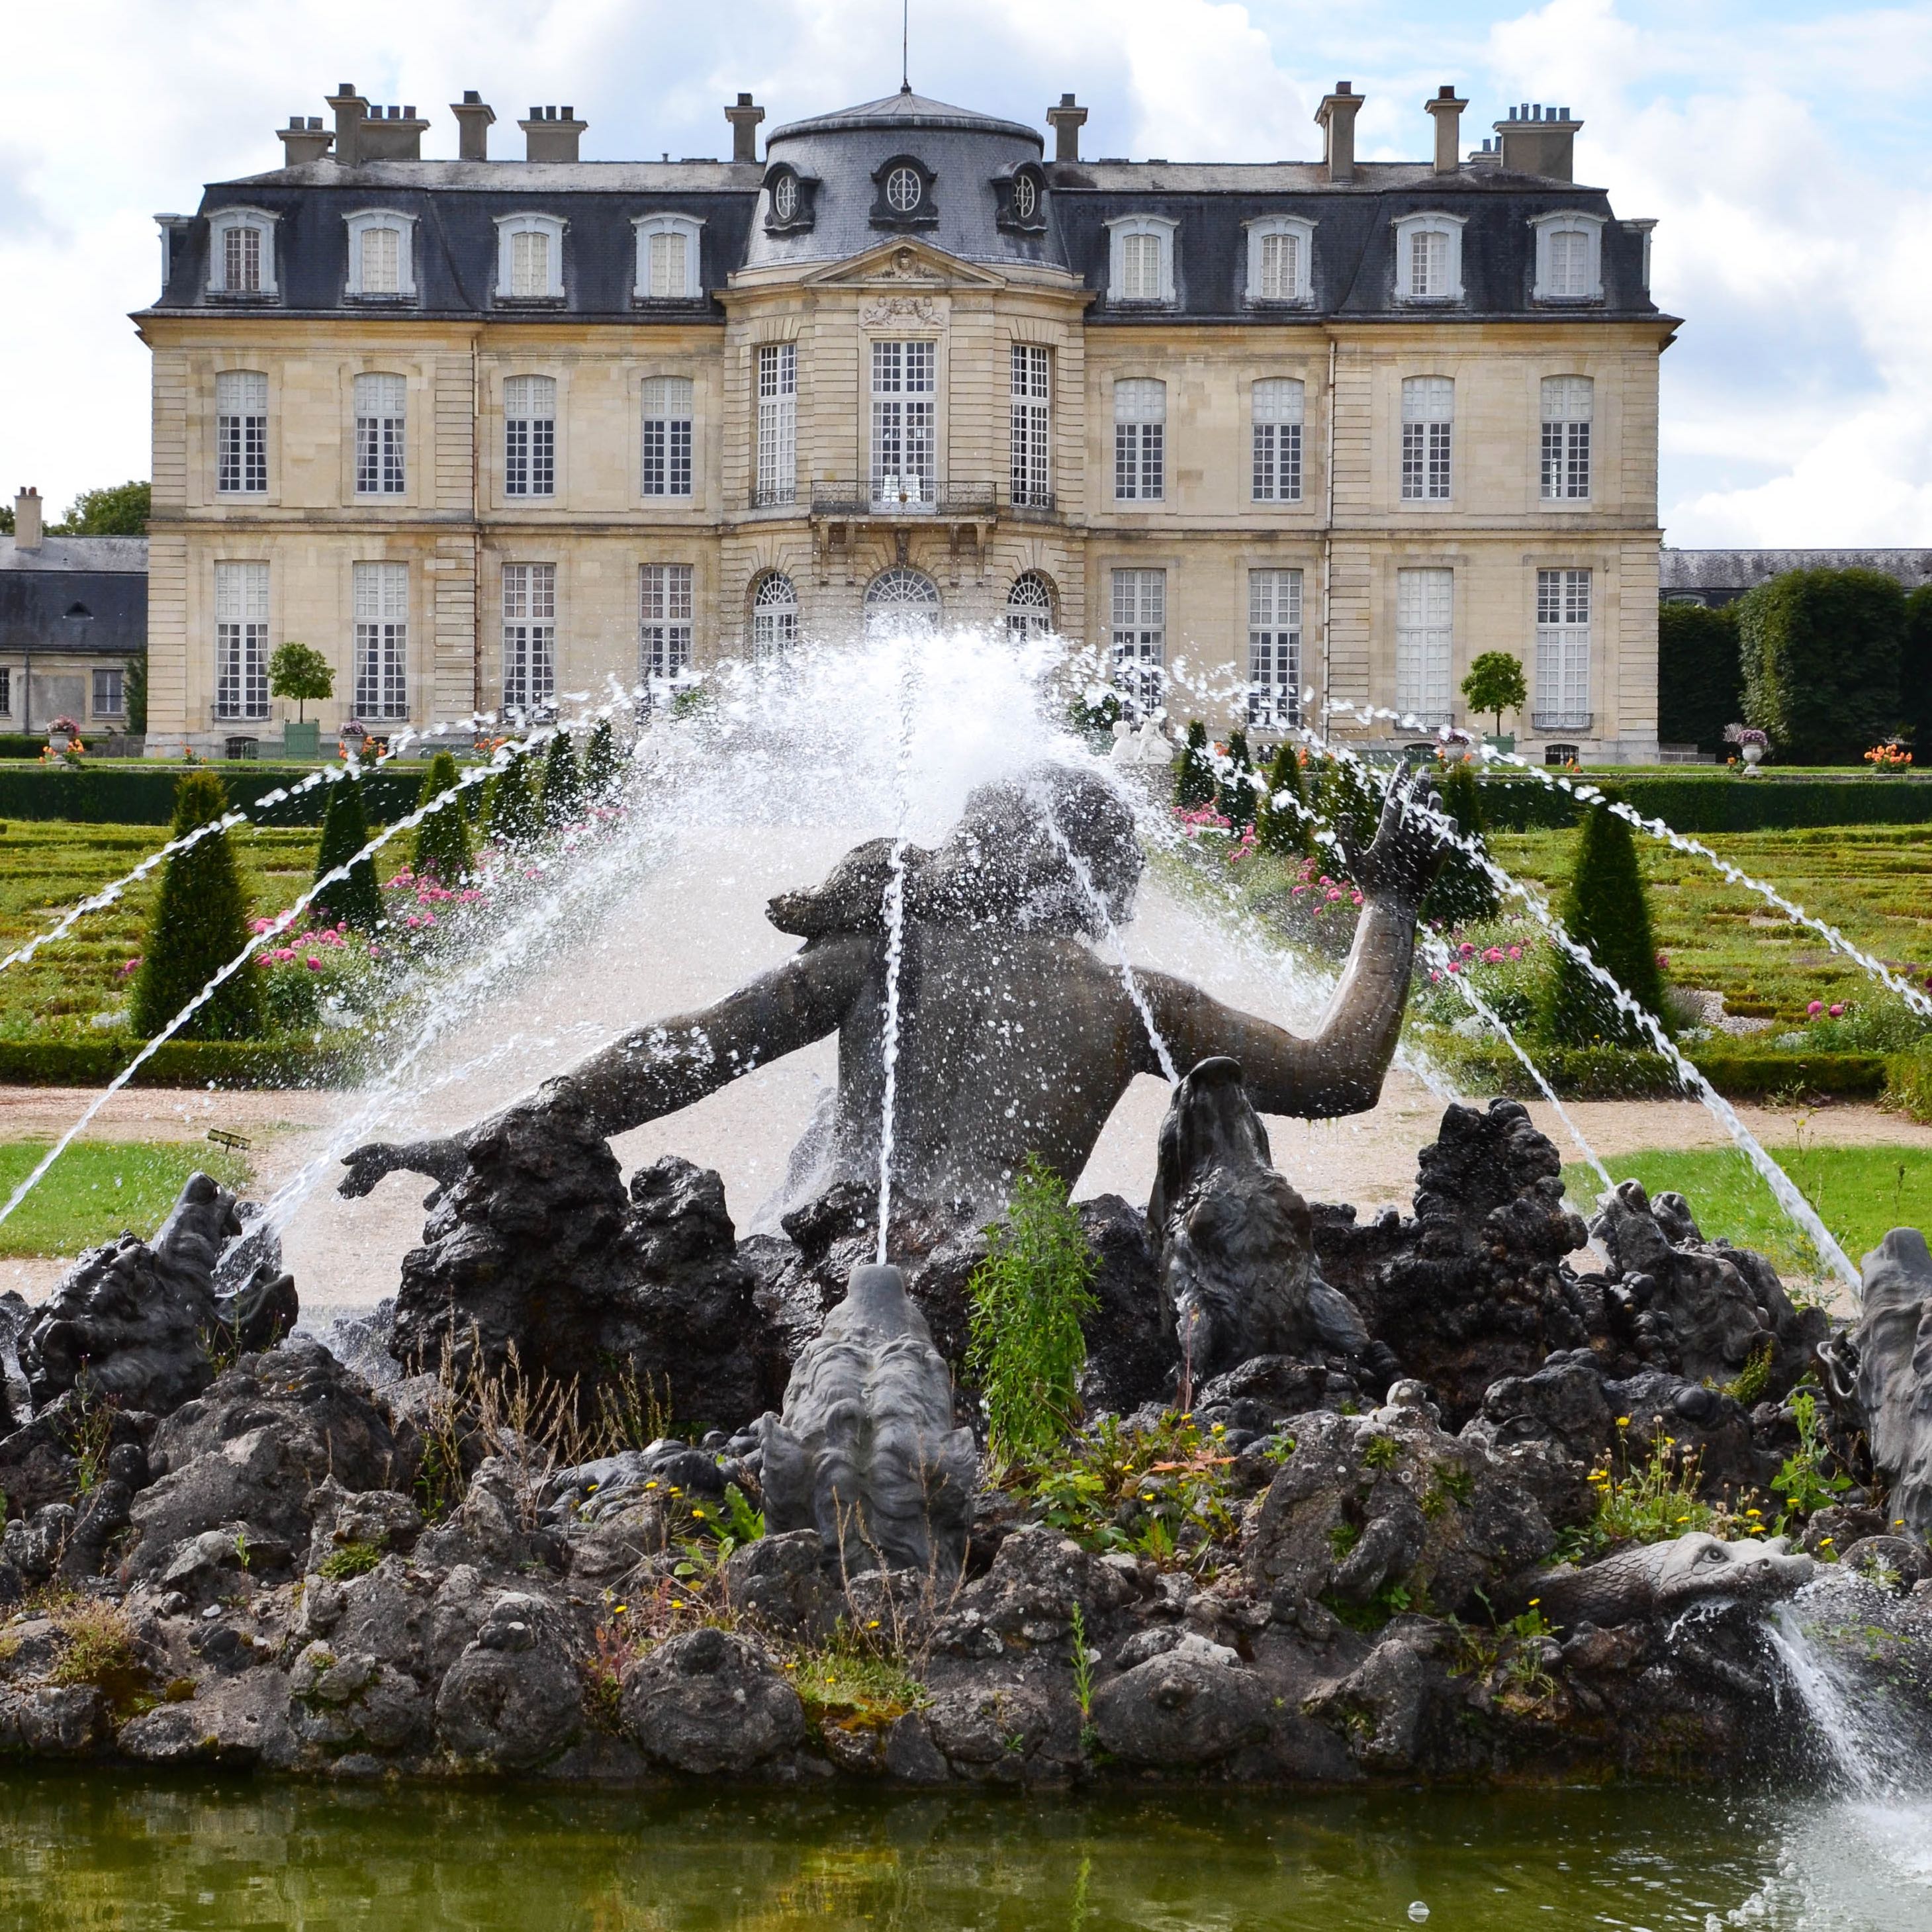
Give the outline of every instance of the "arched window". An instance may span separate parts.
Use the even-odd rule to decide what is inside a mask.
[[[393,209],[367,210],[345,218],[349,242],[347,293],[352,297],[406,298],[415,296],[412,238],[415,218]]]
[[[1136,214],[1115,218],[1106,224],[1110,236],[1108,298],[1110,304],[1172,304],[1175,299],[1173,251],[1179,224],[1172,218]]]
[[[499,238],[497,298],[520,301],[560,300],[562,296],[562,243],[567,224],[561,217],[526,213],[496,217]]]
[[[937,585],[929,576],[916,569],[900,565],[883,571],[868,584],[864,598],[866,628],[870,632],[887,633],[932,629],[936,626],[940,614],[940,598]]]
[[[1313,223],[1298,218],[1274,215],[1247,223],[1248,260],[1246,298],[1250,303],[1292,303],[1306,301],[1310,292]]]
[[[638,300],[689,300],[701,294],[699,250],[702,222],[694,218],[672,214],[657,214],[635,218],[636,260],[634,294]]]
[[[1403,302],[1450,302],[1462,298],[1461,239],[1465,218],[1441,213],[1422,213],[1400,218],[1394,224],[1396,242],[1396,293]]]
[[[229,296],[272,296],[278,292],[274,239],[277,215],[266,211],[248,208],[231,208],[217,212],[209,218],[208,292]]]
[[[1009,591],[1006,604],[1006,621],[1009,638],[1017,642],[1050,633],[1054,626],[1052,592],[1046,579],[1036,572],[1027,572],[1016,578]]]
[[[1600,263],[1601,218],[1580,212],[1564,211],[1535,219],[1537,272],[1534,296],[1538,301],[1586,302],[1603,298]]]
[[[754,661],[764,662],[784,656],[797,641],[799,612],[794,580],[782,572],[772,572],[758,582],[752,602],[752,653]]]

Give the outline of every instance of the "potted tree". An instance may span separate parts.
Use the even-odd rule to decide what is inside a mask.
[[[271,656],[269,666],[271,693],[298,702],[298,721],[284,721],[283,754],[289,758],[314,759],[319,756],[320,722],[305,720],[305,702],[325,700],[333,694],[333,670],[322,653],[304,643],[290,640],[279,646]]]
[[[1460,689],[1473,712],[1493,714],[1496,729],[1488,741],[1495,751],[1514,753],[1514,735],[1502,734],[1501,718],[1504,710],[1520,712],[1527,700],[1527,686],[1520,660],[1505,651],[1484,652],[1474,659]]]

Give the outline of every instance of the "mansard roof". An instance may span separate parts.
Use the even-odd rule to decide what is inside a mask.
[[[916,93],[907,85],[897,93],[869,103],[774,128],[769,139],[774,142],[806,136],[840,132],[871,132],[886,129],[912,130],[941,130],[994,134],[1024,141],[1043,151],[1042,136],[1027,125],[934,100]]]

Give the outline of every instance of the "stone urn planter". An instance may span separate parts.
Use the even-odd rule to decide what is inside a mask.
[[[1747,773],[1754,772],[1761,764],[1765,755],[1765,747],[1756,743],[1747,742],[1741,746],[1741,754]]]

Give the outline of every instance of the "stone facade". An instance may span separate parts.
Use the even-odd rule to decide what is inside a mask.
[[[944,622],[1052,626],[1106,652],[1132,632],[1142,697],[1184,660],[1195,683],[1171,708],[1226,718],[1246,707],[1264,738],[1304,717],[1376,740],[1414,736],[1412,725],[1351,720],[1349,706],[1462,722],[1460,678],[1484,650],[1521,656],[1533,693],[1519,736],[1559,739],[1611,759],[1655,751],[1657,363],[1675,328],[1647,292],[1648,228],[1568,179],[1574,122],[1526,107],[1498,124],[1502,142],[1459,159],[1453,98],[1436,100],[1436,164],[1355,164],[1350,90],[1324,102],[1324,160],[1247,166],[1081,160],[1071,98],[1055,110],[1056,159],[1033,130],[905,94],[775,131],[756,160],[754,106],[734,107],[735,160],[646,164],[578,161],[580,122],[532,112],[524,161],[484,158],[488,107],[461,103],[464,160],[420,160],[421,120],[334,95],[335,133],[297,117],[281,170],[208,188],[196,216],[163,218],[166,286],[138,322],[154,357],[149,747],[158,753],[274,726],[261,664],[285,638],[322,650],[338,673],[324,718],[456,726],[480,712],[857,629],[882,588],[922,598]],[[1299,416],[1294,466],[1258,501],[1256,444],[1270,415]],[[1582,395],[1585,452],[1560,422],[1552,495],[1550,397]]]

